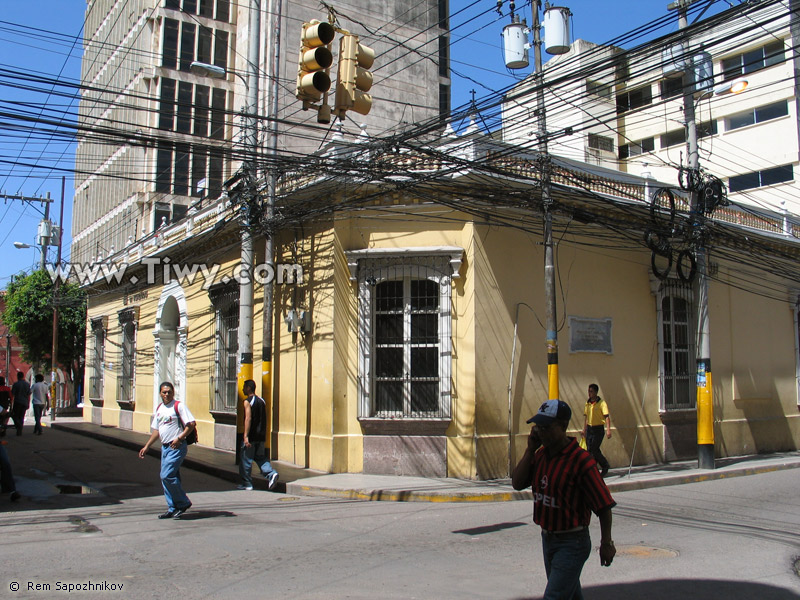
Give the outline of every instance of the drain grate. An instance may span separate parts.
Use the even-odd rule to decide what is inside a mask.
[[[59,494],[68,494],[81,495],[96,494],[100,491],[88,486],[79,485],[61,484],[57,484],[56,486],[59,490]]]

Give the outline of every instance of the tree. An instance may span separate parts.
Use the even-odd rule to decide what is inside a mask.
[[[1,318],[23,347],[23,358],[32,364],[51,364],[53,315],[53,293],[54,285],[47,271],[40,270],[27,275],[18,276],[6,288],[6,308]],[[86,297],[78,285],[63,282],[58,289],[59,325],[58,362],[70,369],[83,355],[85,347]]]

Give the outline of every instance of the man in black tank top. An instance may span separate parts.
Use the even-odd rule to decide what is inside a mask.
[[[256,385],[253,380],[246,380],[243,385],[243,392],[246,397],[244,401],[244,411],[245,415],[243,441],[240,458],[239,470],[242,482],[236,489],[249,491],[253,490],[251,471],[253,460],[258,465],[262,473],[268,479],[268,489],[273,490],[278,481],[278,472],[274,470],[269,460],[269,452],[266,446],[267,425],[268,421],[265,400],[255,395]]]

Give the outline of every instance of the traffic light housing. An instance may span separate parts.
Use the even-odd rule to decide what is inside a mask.
[[[373,80],[372,74],[369,70],[374,63],[375,55],[373,50],[360,44],[358,36],[350,34],[344,34],[340,39],[340,47],[334,112],[342,121],[349,109],[363,115],[369,114],[372,104],[372,97],[367,93],[371,88]]]
[[[303,24],[301,35],[301,45],[298,63],[298,71],[296,89],[296,97],[304,102],[304,109],[308,108],[308,104],[319,101],[323,94],[330,89],[331,81],[327,69],[331,66],[333,59],[331,51],[326,47],[335,37],[335,30],[331,24],[313,20]]]

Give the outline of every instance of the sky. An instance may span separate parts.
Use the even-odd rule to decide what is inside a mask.
[[[41,104],[47,103],[49,116],[61,111],[71,120],[78,106],[71,100],[48,94],[49,86],[40,84],[41,92],[16,89],[20,75],[32,74],[76,83],[80,77],[81,41],[86,0],[32,0],[20,2],[5,0],[0,18],[0,126],[6,119],[2,112],[9,110],[17,112],[29,102],[32,114],[38,116]],[[532,68],[511,72],[504,67],[501,33],[508,21],[509,0],[503,2],[504,16],[496,13],[497,0],[450,0],[451,26],[452,107],[458,107],[470,102],[472,89],[477,100],[509,85],[531,73]],[[0,200],[4,194],[39,198],[51,194],[51,220],[57,221],[62,194],[62,177],[66,177],[66,192],[64,198],[63,260],[68,261],[71,226],[71,207],[74,183],[70,171],[74,164],[74,145],[67,140],[43,138],[21,134],[0,136]],[[554,4],[568,7],[572,13],[572,37],[599,43],[606,42],[668,13],[666,0],[564,0]],[[30,270],[40,261],[40,251],[34,248],[16,249],[13,242],[35,245],[38,224],[45,212],[40,204],[7,199],[0,207],[0,289],[5,288],[14,274]],[[516,11],[531,24],[531,7],[524,0],[516,2]],[[739,0],[723,0],[703,16],[708,16],[737,4]],[[677,14],[674,23],[658,31],[659,36],[678,29]],[[48,252],[48,262],[55,262],[55,247]]]

